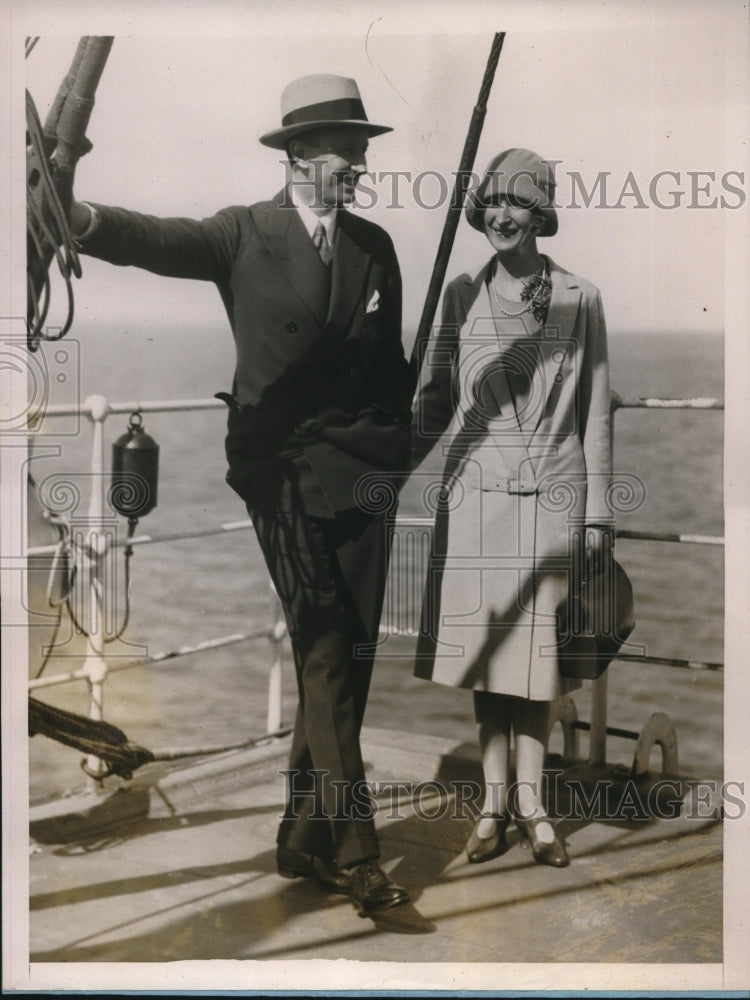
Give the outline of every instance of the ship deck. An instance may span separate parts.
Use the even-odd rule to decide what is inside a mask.
[[[469,865],[463,849],[473,823],[468,815],[457,819],[456,797],[439,797],[439,786],[454,792],[460,782],[480,781],[477,748],[434,737],[370,728],[362,734],[369,779],[436,783],[377,798],[383,867],[410,892],[411,903],[371,918],[359,918],[346,897],[326,894],[307,880],[284,880],[275,872],[275,832],[283,801],[283,782],[278,772],[285,766],[290,737],[179,766],[154,764],[143,767],[127,785],[108,778],[106,794],[82,793],[31,808],[30,962],[45,979],[41,963],[162,963],[207,960],[258,960],[251,982],[269,987],[279,982],[276,963],[283,961],[287,973],[302,959],[349,959],[411,970],[405,981],[424,989],[425,980],[417,964],[474,963],[477,971],[489,963],[580,963],[692,964],[691,986],[709,982],[722,958],[722,823],[713,812],[699,817],[684,810],[675,819],[635,818],[626,806],[610,818],[573,817],[563,800],[569,779],[588,786],[604,777],[619,794],[631,786],[616,767],[595,774],[581,761],[566,762],[553,813],[558,815],[573,863],[564,870],[537,865],[511,826],[508,853],[484,865]],[[367,984],[367,972],[356,972],[360,988]]]
[[[401,654],[390,660],[387,649],[369,700],[363,748],[371,781],[410,782],[395,804],[388,794],[377,799],[383,867],[410,891],[411,903],[367,920],[358,917],[346,897],[325,894],[305,880],[285,881],[275,872],[275,834],[283,800],[289,736],[217,755],[140,768],[130,783],[108,778],[100,792],[78,792],[31,805],[29,936],[24,912],[15,931],[33,989],[153,987],[271,989],[397,988],[450,990],[495,987],[717,989],[728,982],[722,962],[747,953],[723,932],[723,912],[741,891],[740,879],[724,878],[723,835],[740,824],[723,823],[713,802],[691,801],[689,781],[674,782],[656,802],[676,796],[681,807],[673,818],[657,818],[648,807],[659,774],[633,784],[626,764],[591,766],[583,759],[552,756],[547,765],[561,770],[552,806],[573,862],[562,870],[536,865],[511,826],[509,852],[486,865],[469,865],[464,849],[473,822],[453,793],[441,800],[439,790],[482,781],[471,711],[418,690]],[[640,638],[657,656],[645,656],[612,672],[610,692],[619,739],[637,738],[645,713],[664,707],[689,739],[679,755],[684,778],[716,780],[721,771],[722,687],[714,653],[721,636],[705,636],[705,618],[720,619],[719,537],[645,530],[617,532],[623,543],[695,543],[682,563],[673,553],[666,569],[648,552],[628,559],[646,613]],[[295,702],[293,674],[262,665],[257,672],[231,651],[237,629],[231,616],[230,637],[210,643],[213,659],[207,664],[202,641],[190,647],[192,669],[139,683],[138,673],[116,673],[107,685],[107,717],[148,747],[193,733],[203,746],[231,739],[232,732],[259,733],[292,716]],[[186,577],[235,565],[216,547],[244,525],[229,521],[204,532],[181,528],[141,537],[141,580],[152,574],[155,613],[139,627],[137,639],[158,633],[166,618],[161,597],[177,562],[147,555],[152,543],[214,536],[210,551],[181,563]],[[391,610],[405,628],[420,608],[423,543],[429,532],[420,513],[405,526],[403,591]],[[181,649],[151,660],[151,667],[186,654],[182,627],[225,618],[224,603],[210,604],[173,599],[168,618]],[[111,404],[109,412],[189,412],[219,405],[216,400]],[[618,399],[618,409],[722,409],[719,400]],[[570,781],[588,793],[609,782],[610,794],[595,816],[570,805]],[[103,487],[102,418],[97,420],[92,448],[92,504]],[[684,576],[678,616],[661,608],[662,595],[677,575]],[[32,550],[40,559],[58,553],[51,541]],[[589,730],[607,721],[600,699]],[[46,787],[67,787],[53,782],[56,768],[44,773]],[[591,689],[580,692],[584,709],[593,705]],[[659,676],[654,664],[683,667]],[[430,726],[431,736],[414,733],[414,725]],[[269,699],[258,698],[260,674]],[[90,701],[98,704],[93,669]],[[40,575],[43,598],[50,569]],[[182,726],[189,708],[199,717]],[[92,602],[97,608],[100,594],[92,583]],[[687,648],[691,661],[673,659]],[[228,980],[217,974],[231,966]]]

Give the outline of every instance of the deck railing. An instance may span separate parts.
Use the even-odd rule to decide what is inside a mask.
[[[105,563],[109,551],[127,545],[134,547],[209,537],[231,532],[254,530],[250,519],[221,524],[213,528],[156,535],[137,535],[127,540],[116,537],[107,514],[107,483],[104,426],[109,415],[140,413],[172,413],[225,409],[225,404],[214,399],[189,399],[165,401],[110,403],[101,396],[91,396],[82,404],[51,406],[45,409],[46,418],[88,417],[93,426],[88,517],[85,528],[56,544],[28,548],[27,557],[58,557],[64,544],[73,548],[75,558],[85,567],[88,583],[88,627],[83,667],[72,671],[30,679],[29,692],[71,682],[86,681],[90,691],[90,718],[102,720],[105,683],[110,673],[249,641],[266,640],[270,646],[266,724],[268,738],[283,732],[282,703],[282,649],[287,634],[280,604],[269,584],[269,621],[265,628],[225,636],[147,657],[132,657],[108,662],[105,656],[106,626],[110,610],[106,606]],[[640,740],[636,757],[647,760],[654,742],[661,745],[665,769],[676,764],[676,748],[669,750],[674,738],[668,727],[654,716],[642,734],[607,726],[607,671],[592,684],[591,723],[579,721],[569,699],[559,706],[558,715],[566,735],[566,748],[572,749],[575,730],[589,731],[589,763],[605,764],[607,734]],[[403,574],[410,592],[387,595],[381,631],[384,635],[415,635],[421,601],[421,572]],[[433,518],[397,516],[398,537],[403,539],[401,554],[424,570]],[[662,409],[723,410],[723,401],[712,398],[678,399],[623,399],[612,393],[612,412],[622,409]],[[616,538],[670,543],[723,546],[724,538],[717,536],[617,529]],[[683,669],[716,671],[724,668],[721,664],[621,652],[616,660],[656,664]],[[104,769],[100,760],[90,757],[86,766],[91,788],[99,788]],[[192,747],[172,753],[171,757],[214,753],[230,747]]]

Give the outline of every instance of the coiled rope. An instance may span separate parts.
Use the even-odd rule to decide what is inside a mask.
[[[74,313],[74,300],[71,277],[81,277],[81,268],[73,236],[53,179],[53,167],[45,153],[45,141],[40,120],[32,96],[26,91],[27,157],[27,242],[28,262],[27,285],[27,320],[29,349],[35,352],[41,340],[58,340],[65,336],[72,324]],[[64,325],[54,334],[45,329],[51,297],[50,291],[49,262],[53,255],[67,290],[68,310]]]
[[[84,37],[79,42],[71,68],[60,88],[43,128],[31,94],[26,91],[27,182],[27,339],[29,350],[36,351],[41,340],[55,341],[63,338],[72,325],[74,313],[72,277],[80,278],[82,273],[75,240],[68,223],[67,211],[59,192],[70,192],[75,164],[92,147],[85,132],[94,102],[93,97],[112,43],[112,37]],[[46,328],[51,298],[49,269],[53,256],[66,286],[68,314],[62,327]],[[26,40],[25,54],[27,59],[39,40],[38,36]]]

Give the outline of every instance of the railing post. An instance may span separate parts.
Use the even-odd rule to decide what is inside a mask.
[[[269,638],[272,650],[272,660],[269,671],[267,717],[266,732],[270,734],[280,731],[282,724],[282,645],[286,632],[286,625],[280,601],[272,582],[270,588],[270,633]]]
[[[606,763],[607,749],[606,751],[608,696],[607,670],[603,675],[592,682],[591,715],[591,722],[589,748],[589,763],[593,765],[602,765]],[[621,402],[620,396],[614,392],[610,392],[610,450],[614,454],[614,426],[615,414]]]
[[[394,520],[394,534],[391,547],[388,579],[382,607],[378,644],[381,656],[387,643],[391,643],[394,637],[419,634],[421,620],[424,584],[427,574],[433,529],[433,517],[416,516]],[[397,648],[394,655],[404,655]],[[385,655],[390,655],[390,650],[386,650]]]
[[[606,669],[600,677],[592,681],[591,706],[591,724],[589,746],[589,765],[605,765],[607,760],[606,739],[607,716],[608,704],[608,673]]]
[[[111,541],[109,533],[104,530],[104,515],[106,496],[106,470],[103,426],[109,411],[107,400],[101,396],[90,396],[84,405],[94,425],[91,466],[91,488],[87,529],[83,548],[86,579],[88,583],[88,622],[85,660],[88,686],[90,691],[90,718],[99,721],[103,719],[104,684],[108,674],[108,667],[103,655],[106,634],[107,594],[105,560]],[[105,769],[103,761],[90,754],[87,759],[88,787],[95,791],[100,789]]]

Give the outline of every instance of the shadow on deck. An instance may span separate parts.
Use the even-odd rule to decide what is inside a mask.
[[[476,750],[436,738],[379,729],[364,730],[363,745],[371,782],[409,782],[411,787],[378,795],[382,866],[411,893],[411,903],[373,919],[359,919],[346,897],[325,894],[304,880],[284,881],[275,872],[275,834],[284,791],[280,770],[286,766],[288,739],[177,768],[150,764],[125,787],[111,786],[104,797],[85,794],[31,808],[31,963],[156,962],[217,959],[351,959],[375,962],[548,963],[719,963],[722,958],[722,826],[714,811],[679,809],[683,787],[631,782],[614,768],[594,774],[579,761],[561,766],[551,785],[550,807],[568,844],[571,866],[560,870],[537,865],[511,826],[508,853],[482,866],[469,865],[463,850],[472,825],[468,807],[460,808],[462,794],[481,777]],[[570,795],[573,781],[591,803],[595,788],[601,793],[596,815],[586,817],[585,801]],[[665,814],[675,818],[654,818],[655,805]]]
[[[455,747],[437,738],[370,729],[364,732],[363,745],[372,782],[410,781],[411,787],[378,797],[383,866],[411,893],[411,903],[373,919],[359,919],[346,898],[326,894],[304,880],[284,881],[276,874],[274,844],[289,739],[180,768],[147,767],[130,784],[100,797],[84,794],[31,809],[31,962],[155,962],[215,959],[353,959],[396,962],[478,962],[674,963],[722,961],[722,828],[715,816],[678,815],[669,819],[645,815],[640,806],[661,801],[667,814],[670,802],[656,795],[654,782],[636,787],[614,771],[593,775],[580,763],[568,765],[552,784],[551,808],[568,843],[572,865],[561,870],[536,865],[511,827],[509,853],[483,866],[469,865],[463,849],[473,823],[456,790],[480,779],[475,748]],[[581,815],[581,799],[571,802],[569,781],[578,781],[590,800],[597,778],[606,790],[596,819]]]

